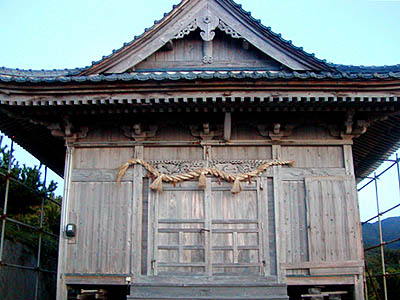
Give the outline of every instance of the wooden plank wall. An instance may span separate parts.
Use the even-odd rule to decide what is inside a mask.
[[[265,201],[265,214],[268,233],[268,247],[264,247],[269,253],[269,275],[278,275],[282,271],[286,276],[362,274],[362,253],[357,198],[355,187],[350,145],[340,145],[336,139],[332,144],[329,139],[315,131],[308,135],[300,131],[290,138],[295,142],[272,146],[268,143],[257,145],[219,145],[211,144],[207,146],[193,145],[178,146],[172,142],[168,145],[136,147],[142,149],[135,154],[134,146],[104,146],[100,148],[85,146],[75,148],[73,159],[68,214],[68,221],[77,224],[77,237],[69,240],[66,249],[66,273],[101,274],[148,274],[148,268],[143,264],[139,265],[138,261],[147,261],[147,228],[150,221],[146,219],[148,208],[147,185],[143,187],[143,173],[141,167],[129,170],[118,187],[115,181],[118,168],[132,157],[140,157],[146,160],[199,160],[206,159],[229,160],[266,160],[274,158],[295,161],[293,168],[277,167],[264,173],[260,184],[265,191],[261,193],[261,201]],[[157,136],[151,139],[178,141],[180,134],[185,141],[193,139],[189,133],[182,134],[165,131],[163,135]],[[86,141],[103,142],[118,139],[114,132],[102,138],[98,132],[95,136],[89,136]],[[324,267],[335,261],[338,268]],[[302,134],[310,140],[300,140]],[[134,190],[134,183],[142,189]],[[141,227],[140,234],[134,229]]]
[[[311,261],[316,262],[333,262],[354,261],[359,260],[362,254],[362,250],[360,244],[361,237],[357,226],[358,218],[356,196],[354,189],[354,180],[352,177],[344,176],[342,177],[334,177],[306,178],[306,187],[308,214],[310,254]],[[332,268],[315,270],[311,273],[339,273],[343,271]]]
[[[281,252],[280,261],[287,263],[295,263],[308,261],[307,226],[305,192],[304,181],[300,180],[295,180],[291,181],[282,181],[282,188],[283,192],[281,201],[278,202],[281,223],[279,227],[279,233],[286,237],[281,240]]]
[[[195,31],[183,39],[173,40],[173,49],[169,50],[163,48],[158,51],[134,67],[137,70],[161,69],[186,68],[207,68],[207,64],[202,63],[203,55],[203,41],[200,36],[199,31]],[[254,47],[250,45],[248,49],[243,48],[243,43],[241,39],[234,39],[216,29],[216,36],[213,40],[213,68],[248,67],[268,67],[272,70],[279,70],[281,64],[263,53]]]
[[[130,274],[130,254],[131,232],[130,222],[132,211],[132,172],[124,177],[124,181],[119,185],[115,182],[116,170],[121,165],[132,157],[133,151],[129,148],[117,148],[87,149],[75,149],[72,176],[72,181],[70,189],[68,222],[77,224],[77,233],[74,239],[68,240],[66,273],[97,274]]]
[[[268,210],[267,208],[268,219],[267,221],[269,234],[268,239],[269,246],[270,268],[271,275],[276,276],[277,274],[277,270],[278,266],[277,262],[276,243],[276,235],[275,237],[276,227],[275,204],[274,193],[273,178],[270,177],[266,178],[267,184],[267,193],[268,201],[267,199]]]
[[[278,200],[280,224],[277,234],[279,241],[278,247],[280,255],[279,261],[287,275],[328,275],[337,274],[351,276],[355,274],[362,274],[361,264],[362,254],[357,195],[355,189],[354,175],[347,156],[351,155],[351,146],[316,146],[311,145],[307,146],[281,146],[281,158],[295,160],[293,169],[281,169],[282,178],[281,185],[282,197]],[[337,268],[327,265],[333,261]]]

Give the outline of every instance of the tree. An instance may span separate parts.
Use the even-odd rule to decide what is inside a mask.
[[[0,213],[3,213],[3,207],[7,176],[8,165],[10,164],[10,181],[7,206],[7,217],[39,228],[40,226],[42,200],[45,199],[43,203],[43,230],[58,235],[60,223],[60,206],[54,202],[61,203],[62,198],[53,195],[58,183],[51,181],[47,186],[42,178],[41,166],[28,167],[24,164],[20,165],[13,157],[11,149],[2,145],[3,137],[0,137]],[[25,226],[19,225],[12,222],[7,222],[6,231],[6,239],[17,241],[27,246],[32,250],[36,250],[38,245],[38,231],[32,230]],[[56,262],[57,254],[57,238],[44,234],[42,240],[43,250],[42,254],[47,260]]]

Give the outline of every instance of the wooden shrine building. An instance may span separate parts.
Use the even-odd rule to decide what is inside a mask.
[[[58,299],[67,299],[67,288],[79,290],[83,299],[86,290],[109,291],[109,299],[119,299],[113,291],[128,288],[127,299],[286,299],[298,299],[309,287],[324,286],[325,291],[347,291],[347,299],[363,300],[364,260],[356,188],[356,181],[376,168],[382,159],[399,147],[400,66],[382,67],[359,67],[330,64],[309,54],[272,32],[231,0],[184,0],[140,36],[89,67],[71,70],[29,71],[0,68],[0,129],[60,174],[64,174],[65,186],[59,254]]]

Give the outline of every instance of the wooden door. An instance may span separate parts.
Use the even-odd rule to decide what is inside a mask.
[[[197,182],[185,182],[176,186],[164,185],[163,193],[150,192],[149,205],[149,227],[148,236],[153,238],[149,239],[148,271],[147,275],[222,276],[261,276],[265,274],[268,259],[263,256],[269,251],[263,251],[265,232],[262,223],[265,209],[260,198],[260,192],[259,181],[244,185],[244,189],[240,194],[234,195],[230,192],[231,184],[225,183],[219,184],[208,179],[207,189],[202,190],[197,187]]]
[[[151,253],[148,257],[149,273],[153,275],[206,275],[206,247],[207,231],[205,201],[205,191],[198,188],[196,182],[187,182],[175,187],[171,185],[164,185],[164,189],[162,193],[151,192],[149,202],[149,216],[152,221],[149,225],[149,232],[148,236],[153,238],[149,242],[149,249]]]
[[[238,194],[231,194],[231,184],[220,184],[216,182],[212,183],[211,224],[211,247],[212,275],[217,276],[260,276],[265,273],[266,261],[263,251],[263,242],[262,209],[259,194],[259,181],[248,184],[243,184],[243,191]]]
[[[314,262],[327,261],[332,261],[336,262],[341,261],[360,260],[362,256],[361,234],[360,234],[357,196],[353,177],[343,176],[341,177],[313,177],[305,179],[307,200],[308,222],[308,231],[310,255],[310,260]]]

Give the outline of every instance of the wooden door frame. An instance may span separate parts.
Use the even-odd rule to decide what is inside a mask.
[[[258,233],[258,247],[260,268],[259,275],[253,276],[263,278],[261,277],[271,276],[271,271],[269,245],[268,212],[268,206],[267,177],[256,178],[254,188],[246,188],[245,183],[243,185],[243,190],[254,190],[256,193],[258,226],[257,227]],[[159,194],[149,189],[148,204],[148,215],[147,232],[148,236],[147,245],[147,274],[143,276],[149,277],[158,276],[157,268],[158,254],[158,234],[154,234],[158,231],[158,219],[156,216],[158,209],[158,202]],[[199,275],[195,277],[202,276],[213,277],[212,246],[212,189],[212,185],[216,183],[208,176],[206,189],[204,191],[204,228],[211,231],[205,233],[204,240],[205,270],[204,275]],[[215,276],[219,278],[231,276]],[[165,190],[171,189],[167,187]],[[232,276],[234,277],[241,277],[239,276]],[[195,187],[193,190],[197,190]]]

